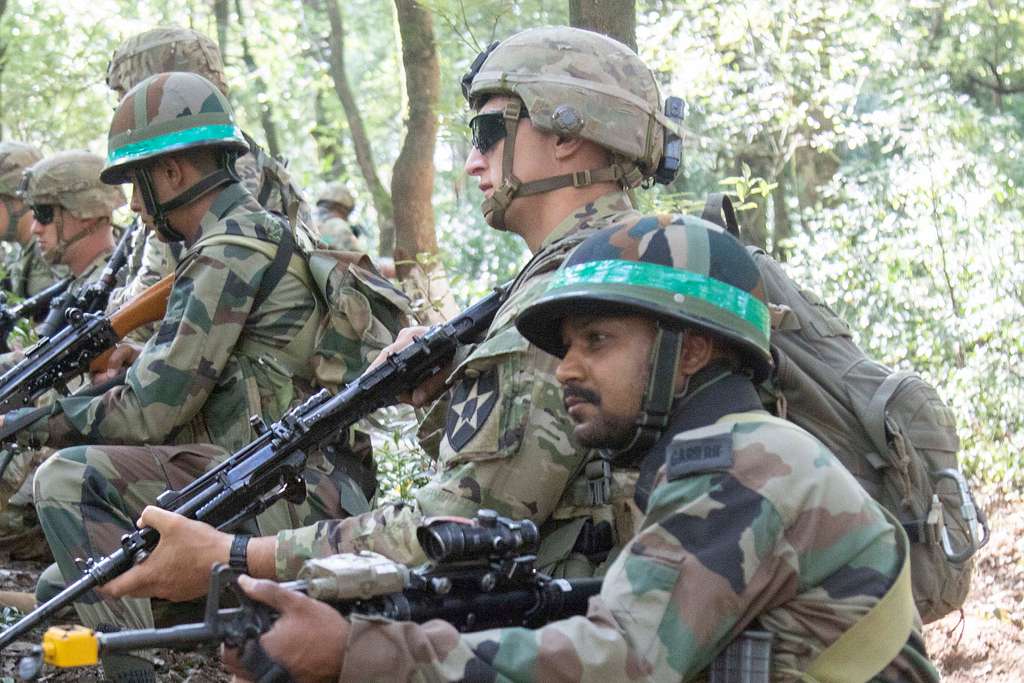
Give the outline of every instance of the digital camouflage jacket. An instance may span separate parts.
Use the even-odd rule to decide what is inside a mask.
[[[277,539],[277,570],[279,579],[294,577],[306,559],[359,550],[372,550],[402,563],[417,563],[424,559],[414,531],[424,517],[443,515],[473,516],[480,507],[497,510],[503,516],[532,519],[540,525],[551,515],[572,475],[581,467],[587,454],[571,440],[572,426],[563,405],[559,386],[553,374],[558,359],[529,344],[513,325],[518,313],[544,292],[556,267],[581,236],[599,228],[641,219],[624,193],[614,192],[577,209],[556,227],[523,272],[482,341],[471,348],[449,379],[450,391],[427,415],[423,426],[439,426],[423,440],[425,449],[437,458],[436,475],[416,493],[413,505],[388,505],[363,515],[280,532]]]
[[[65,265],[52,266],[45,261],[39,251],[35,237],[26,245],[17,244],[7,266],[13,294],[21,298],[30,297],[66,276],[68,271]]]

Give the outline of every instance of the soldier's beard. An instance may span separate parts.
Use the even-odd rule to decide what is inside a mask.
[[[630,443],[636,430],[637,415],[627,416],[610,414],[602,408],[600,395],[596,391],[573,384],[568,384],[563,387],[563,401],[573,397],[585,402],[588,415],[579,417],[571,416],[576,425],[574,429],[574,436],[578,444],[584,447],[615,450],[622,448]]]

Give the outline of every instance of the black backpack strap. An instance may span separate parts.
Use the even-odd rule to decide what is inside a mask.
[[[740,232],[737,217],[731,199],[724,193],[712,193],[707,196],[704,208],[700,217],[704,220],[713,223],[726,230],[739,240]]]
[[[258,310],[262,304],[270,295],[284,276],[296,248],[290,230],[287,226],[284,226],[275,256],[265,272],[261,280],[253,302],[252,311]]]

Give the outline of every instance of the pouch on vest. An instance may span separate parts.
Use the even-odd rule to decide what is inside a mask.
[[[379,352],[393,341],[398,331],[413,320],[408,298],[377,271],[369,257],[364,253],[329,250],[314,250],[307,257],[309,268],[318,291],[327,304],[328,311],[316,333],[316,352],[311,360],[316,380],[320,386],[333,390],[358,377]]]
[[[959,445],[954,416],[933,387],[913,372],[897,372],[871,359],[854,343],[849,326],[814,293],[800,287],[786,274],[781,265],[760,249],[748,247],[761,273],[772,314],[771,349],[776,369],[762,391],[769,409],[809,431],[824,443],[869,492],[901,522],[911,542],[911,567],[914,599],[923,621],[928,623],[962,606],[968,592],[974,552],[989,539],[983,512],[977,508],[969,487],[958,466],[957,453]],[[713,195],[702,216],[739,237],[734,217],[729,221],[729,202]]]

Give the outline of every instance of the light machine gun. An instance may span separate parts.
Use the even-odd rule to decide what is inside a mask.
[[[324,389],[284,415],[282,419],[267,427],[257,418],[252,419],[261,436],[180,490],[167,490],[156,499],[160,507],[224,530],[231,529],[261,513],[280,498],[301,503],[307,492],[301,476],[309,449],[332,443],[338,435],[377,409],[395,404],[400,394],[415,387],[440,370],[451,359],[458,345],[474,341],[487,329],[504,299],[505,290],[501,287],[448,322],[437,325],[377,367],[364,373],[333,396]],[[0,650],[94,588],[112,580],[143,560],[160,539],[157,530],[147,527],[121,537],[121,548],[106,557],[79,562],[83,576],[0,634]]]
[[[557,619],[586,613],[589,598],[600,591],[601,578],[553,579],[535,570],[538,531],[531,521],[513,521],[483,509],[475,520],[444,518],[426,521],[416,533],[430,562],[412,570],[371,552],[337,556],[305,563],[298,580],[281,585],[330,604],[344,614],[364,614],[420,623],[434,619],[446,620],[464,632],[510,626],[536,627]],[[160,629],[99,633],[80,627],[69,630],[50,628],[41,644],[20,662],[19,675],[29,681],[39,674],[43,662],[59,667],[96,665],[102,656],[154,648],[192,648],[201,644],[224,644],[240,650],[243,664],[263,671],[252,671],[260,681],[289,681],[287,672],[269,660],[258,644],[258,638],[272,627],[278,616],[274,609],[250,599],[237,585],[237,573],[220,564],[213,571],[203,622]],[[232,594],[239,607],[220,608],[223,595]]]

